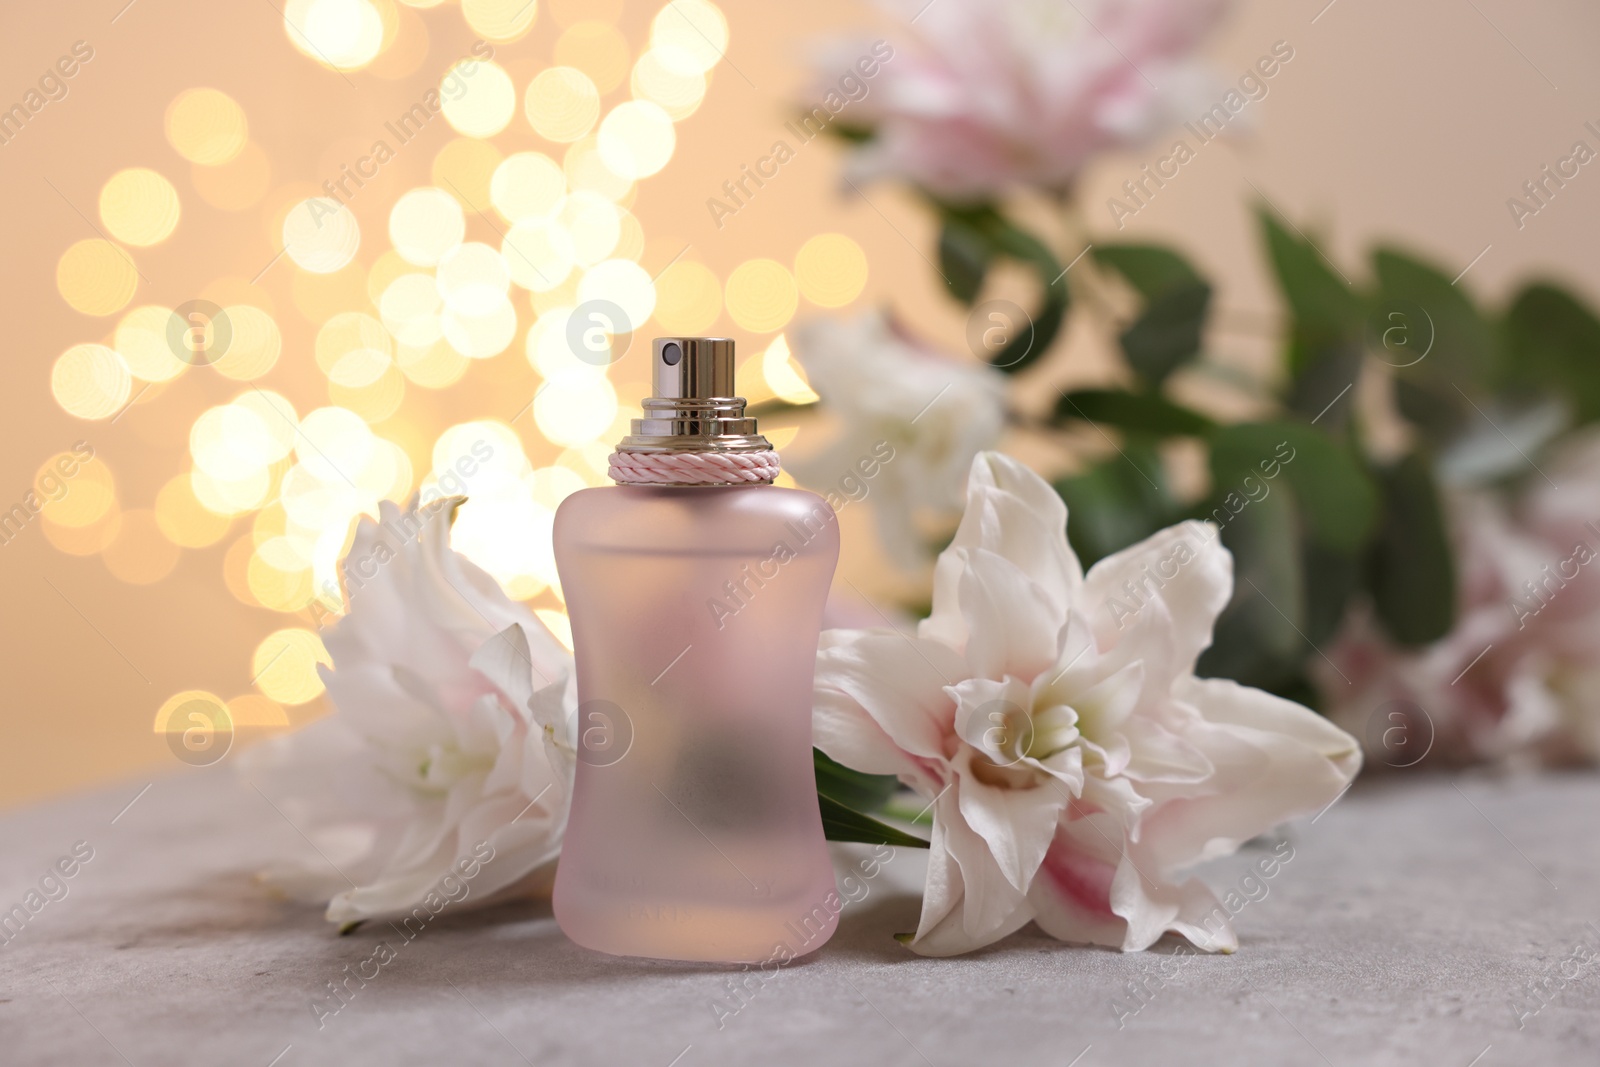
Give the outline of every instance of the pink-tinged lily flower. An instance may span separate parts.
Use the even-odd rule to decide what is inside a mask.
[[[1209,950],[1231,951],[1238,944],[1227,913],[1204,883],[1183,873],[1294,816],[1316,812],[1335,800],[1360,768],[1357,740],[1302,706],[1230,681],[1197,678],[1193,669],[1232,590],[1232,561],[1209,524],[1176,525],[1100,562],[1085,575],[1066,538],[1066,507],[1044,479],[1006,455],[985,451],[971,465],[964,520],[936,565],[933,610],[914,637],[887,630],[835,630],[824,633],[816,678],[815,743],[833,759],[864,772],[896,775],[932,804],[933,830],[921,921],[910,946],[928,955],[952,955],[994,942],[1031,921],[1059,939],[1141,951],[1170,930]]]

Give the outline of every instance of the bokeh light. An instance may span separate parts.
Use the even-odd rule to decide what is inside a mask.
[[[358,69],[373,61],[384,42],[384,22],[378,10],[369,0],[288,0],[282,8],[287,36],[296,49],[317,62],[341,71]]]
[[[437,273],[438,290],[449,310],[472,318],[487,315],[499,308],[509,289],[512,274],[503,255],[492,246],[478,242],[466,242],[452,249],[439,262]]]
[[[491,178],[502,157],[490,143],[472,138],[457,138],[447,143],[436,155],[431,166],[432,181],[437,185],[447,189],[462,199],[464,206],[476,209],[489,203]]]
[[[621,235],[621,215],[615,204],[600,194],[586,190],[577,190],[563,200],[558,213],[559,222],[570,236],[570,246],[575,259],[581,266],[592,266],[611,254],[615,248]]]
[[[704,265],[694,260],[680,259],[664,270],[656,281],[657,299],[655,319],[665,333],[677,335],[696,335],[706,333],[721,314],[723,305],[722,287],[716,275]]]
[[[115,484],[109,468],[98,458],[63,452],[51,457],[39,466],[32,487],[43,505],[41,514],[50,521],[64,527],[81,528],[95,525],[111,513],[116,503]]]
[[[212,167],[234,160],[244,149],[248,140],[248,120],[242,108],[230,95],[214,88],[198,87],[186,90],[176,96],[167,108],[164,125],[167,140],[181,156],[192,163]]]
[[[92,238],[76,242],[64,252],[57,265],[56,281],[58,290],[70,306],[83,313],[98,316],[110,315],[122,309],[132,300],[139,278],[138,271],[127,252],[108,240]]]
[[[235,380],[248,381],[261,377],[274,367],[282,351],[282,335],[274,318],[265,310],[250,304],[234,304],[223,308],[229,319],[232,336],[229,346],[211,365],[212,369],[224,376]]]
[[[810,387],[800,367],[793,361],[789,345],[785,337],[781,334],[773,340],[761,357],[761,366],[765,382],[777,397],[791,404],[804,405],[817,402],[820,398]]]
[[[580,303],[596,300],[607,300],[621,308],[629,321],[637,327],[644,324],[650,317],[655,307],[656,296],[654,285],[648,273],[638,264],[630,260],[610,259],[597,264],[587,272],[579,283],[577,295]]]
[[[708,84],[706,74],[694,68],[695,64],[690,58],[672,55],[673,45],[647,50],[635,64],[630,79],[630,90],[636,98],[652,101],[662,107],[674,121],[681,121],[694,113],[704,100]]]
[[[728,278],[725,290],[726,305],[730,315],[739,326],[752,332],[763,333],[779,330],[790,321],[798,307],[798,289],[794,278],[782,264],[770,259],[753,259],[738,266]]]
[[[92,420],[106,419],[116,414],[129,399],[133,377],[120,354],[107,346],[95,344],[79,344],[71,347],[57,359],[52,369],[51,380],[52,393],[63,410],[81,419]]]
[[[577,68],[557,66],[545,69],[532,79],[524,95],[524,109],[526,117],[536,133],[548,140],[561,143],[577,141],[589,133],[600,117],[600,92],[591,78]]]
[[[314,347],[317,366],[331,382],[350,388],[365,386],[377,381],[392,365],[393,340],[383,323],[369,315],[357,312],[345,312],[330,318],[318,332]]]
[[[606,116],[599,129],[597,141],[599,151],[608,168],[622,177],[635,180],[658,173],[671,158],[676,142],[672,118],[659,105],[647,100],[633,100],[619,104]]]
[[[462,13],[469,27],[486,40],[498,43],[514,41],[528,32],[535,23],[538,9],[537,0],[461,0]]]
[[[858,297],[866,285],[868,270],[866,255],[856,242],[843,234],[825,232],[807,241],[796,254],[794,275],[800,291],[811,302],[824,307],[839,307],[849,303]]]
[[[290,628],[276,631],[265,638],[257,647],[252,658],[251,670],[257,687],[266,696],[282,704],[297,705],[313,700],[325,690],[317,671],[318,664],[332,666],[332,660],[317,634],[305,629]]]
[[[191,180],[201,198],[211,205],[223,210],[238,211],[258,204],[271,185],[272,169],[269,157],[259,144],[250,141],[233,159],[216,166],[194,165],[191,169]]]
[[[103,185],[99,198],[99,212],[105,228],[114,238],[127,244],[141,247],[157,244],[172,233],[179,219],[180,207],[177,193],[171,182],[155,171],[145,168],[127,168],[116,173]]]
[[[595,441],[610,427],[617,414],[618,404],[614,387],[603,374],[581,367],[570,367],[551,376],[534,401],[533,408],[534,420],[543,436],[558,445],[575,446]]]
[[[565,175],[560,166],[548,156],[537,152],[518,152],[507,157],[495,168],[490,184],[490,202],[507,221],[515,223],[524,219],[548,217],[559,206],[566,189]]]
[[[154,305],[144,305],[128,311],[120,321],[114,334],[113,345],[134,377],[147,382],[169,381],[187,369],[189,363],[178,358],[168,340],[167,331],[173,312],[170,308]]]
[[[434,266],[464,239],[466,226],[464,210],[456,198],[442,188],[422,187],[405,192],[394,204],[389,217],[389,234],[396,250],[405,260],[418,266]]]
[[[620,85],[629,72],[630,51],[626,40],[616,27],[608,22],[591,20],[576,23],[567,28],[556,41],[553,58],[557,65],[571,67],[585,73],[603,95]]]
[[[441,88],[443,114],[452,127],[468,137],[485,138],[497,134],[509,124],[516,111],[516,94],[511,78],[503,68],[491,61],[464,60],[455,64],[445,76]]]
[[[670,69],[683,73],[703,73],[715,65],[725,53],[728,43],[728,24],[721,11],[706,0],[672,0],[654,18],[651,28],[651,44],[661,62]]]
[[[154,508],[155,519],[162,534],[175,545],[187,548],[201,548],[214,544],[226,535],[232,524],[230,517],[218,515],[203,506],[194,494],[189,476],[185,474],[174,477],[165,484],[156,496]]]
[[[516,224],[508,231],[502,243],[502,254],[510,272],[510,279],[522,288],[538,292],[550,290],[565,280],[573,269],[575,258],[572,238],[567,229],[559,223],[542,219],[527,219]]]
[[[318,274],[329,274],[344,268],[354,257],[360,244],[360,230],[355,215],[342,203],[326,197],[313,197],[294,205],[284,217],[282,235],[286,254],[295,264],[308,271]]]

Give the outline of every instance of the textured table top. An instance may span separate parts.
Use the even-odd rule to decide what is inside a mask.
[[[822,951],[759,980],[734,969],[605,958],[567,943],[543,903],[442,916],[409,944],[381,926],[338,938],[315,910],[271,900],[249,878],[264,857],[310,848],[268,803],[220,767],[86,795],[0,816],[0,909],[22,901],[61,860],[73,872],[0,952],[0,1062],[8,1065],[335,1064],[753,1064],[1037,1065],[1178,1064],[1472,1065],[1595,1064],[1600,1043],[1600,954],[1600,777],[1411,779],[1360,785],[1316,820],[1289,829],[1294,855],[1269,881],[1246,878],[1246,866],[1265,853],[1244,852],[1203,872],[1220,894],[1234,889],[1241,950],[1229,958],[1176,953],[1172,941],[1135,955],[1063,946],[1029,928],[986,951],[955,959],[919,959],[890,936],[914,928],[923,855],[901,849]],[[310,1004],[387,940],[394,955],[337,1014],[318,1019]],[[733,977],[746,981],[742,1002],[728,988]]]

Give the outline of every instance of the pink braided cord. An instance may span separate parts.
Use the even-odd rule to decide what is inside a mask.
[[[738,453],[712,452],[679,452],[645,453],[613,452],[609,459],[609,476],[619,484],[726,484],[763,483],[772,481],[780,471],[780,458],[775,450]]]

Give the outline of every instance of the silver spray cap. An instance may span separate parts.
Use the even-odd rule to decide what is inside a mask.
[[[746,399],[735,394],[735,347],[732,339],[704,337],[658,337],[653,341],[652,356],[654,395],[643,400],[643,417],[632,421],[632,433],[618,444],[619,452],[757,452],[771,450],[771,444],[758,431],[755,418],[745,415]]]

